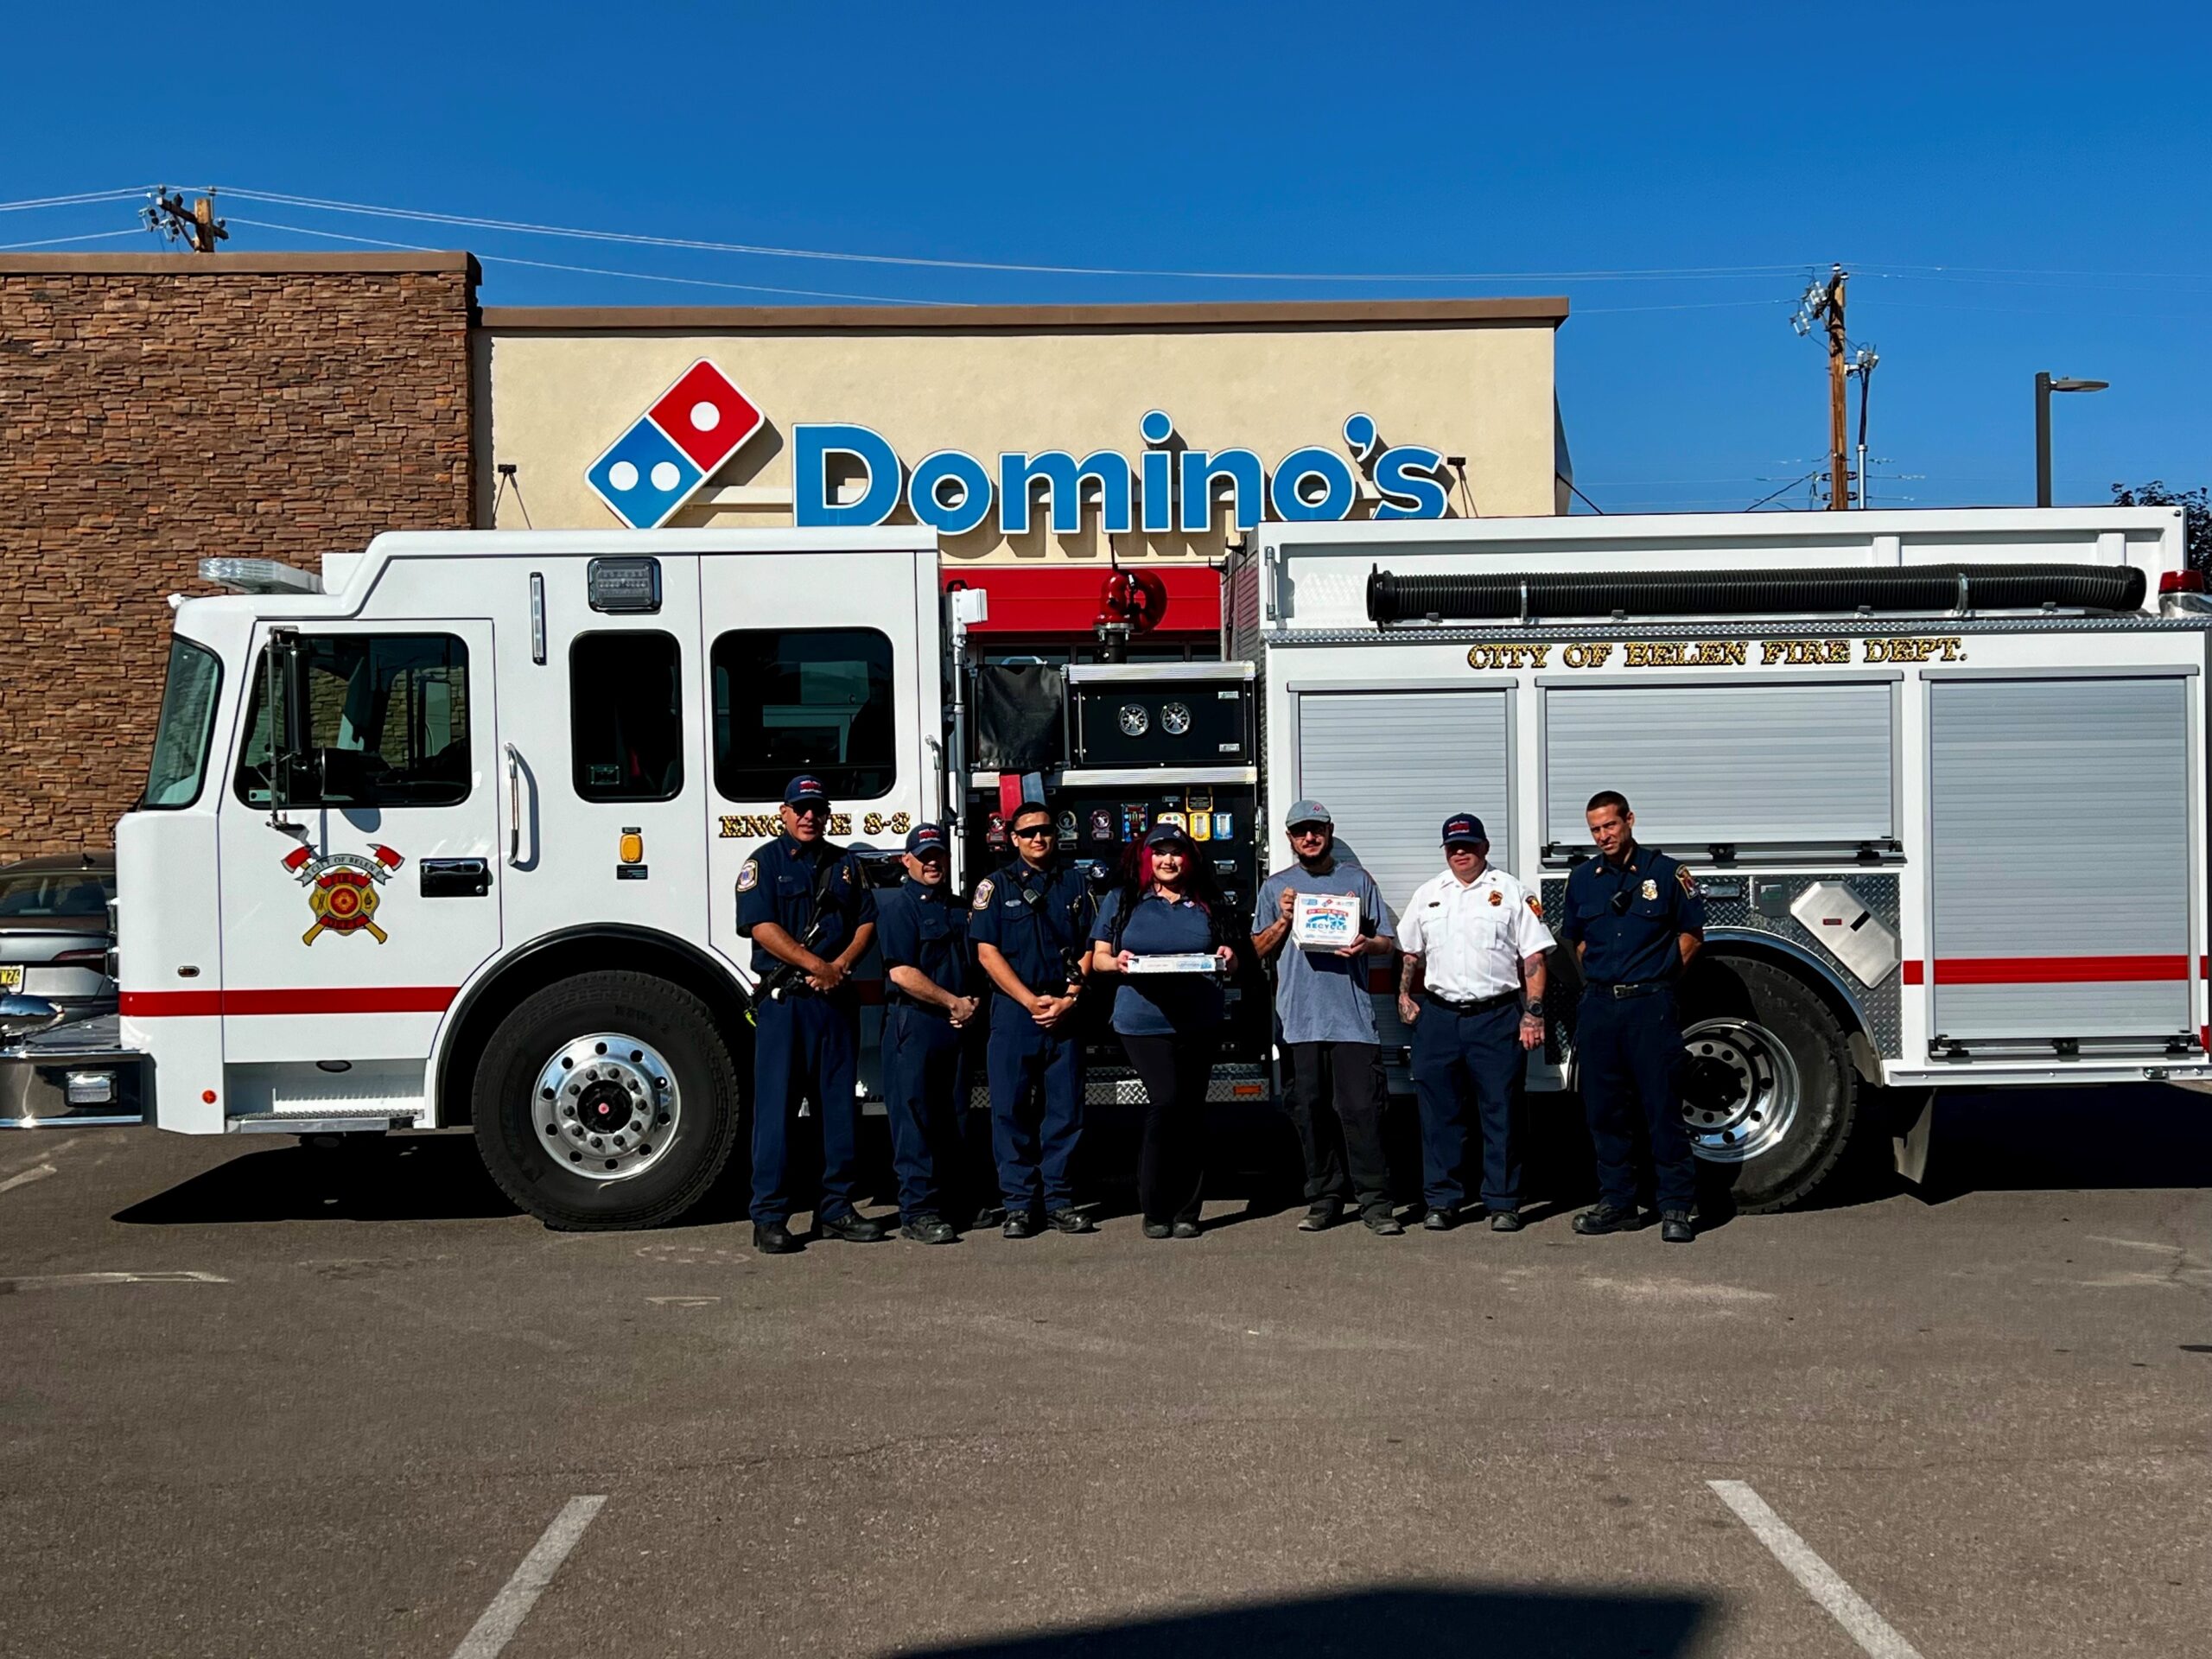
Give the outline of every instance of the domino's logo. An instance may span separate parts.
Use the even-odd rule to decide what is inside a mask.
[[[765,415],[710,359],[702,359],[687,369],[586,471],[588,485],[624,524],[634,529],[652,529],[664,524],[765,423]]]

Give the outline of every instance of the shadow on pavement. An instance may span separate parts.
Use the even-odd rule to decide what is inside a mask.
[[[2070,1090],[1959,1090],[1937,1096],[1928,1178],[1919,1196],[1936,1202],[1979,1191],[2212,1187],[2212,1095],[2165,1084],[2147,1084]]]
[[[1566,1592],[1535,1589],[1409,1586],[1228,1606],[1213,1611],[1019,1635],[936,1648],[901,1650],[910,1659],[1216,1659],[1225,1654],[1266,1659],[1275,1655],[1297,1655],[1299,1659],[1367,1659],[1376,1653],[1479,1651],[1513,1655],[1515,1659],[1582,1659],[1590,1654],[1659,1659],[1684,1655],[1720,1611],[1713,1599],[1686,1592]]]
[[[127,1224],[168,1225],[334,1220],[362,1221],[461,1219],[512,1216],[518,1213],[486,1174],[472,1135],[465,1131],[344,1138],[344,1144],[327,1149],[283,1142],[242,1154],[117,1213],[112,1219]]]

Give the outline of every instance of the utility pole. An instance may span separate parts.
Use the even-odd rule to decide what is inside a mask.
[[[160,185],[140,216],[148,226],[172,242],[183,241],[194,253],[214,253],[216,242],[228,238],[226,223],[213,217],[213,190],[194,200],[188,210],[181,194]]]
[[[1792,323],[1801,336],[1809,334],[1815,323],[1823,326],[1828,353],[1830,393],[1830,510],[1845,511],[1851,504],[1851,468],[1846,391],[1852,366],[1848,359],[1845,322],[1847,270],[1834,264],[1826,282],[1815,277],[1803,294]]]

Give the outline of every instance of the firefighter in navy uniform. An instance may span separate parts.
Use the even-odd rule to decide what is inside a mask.
[[[943,825],[923,823],[911,830],[906,840],[906,880],[877,902],[877,938],[886,970],[886,1012],[882,1047],[886,1094],[899,1192],[900,1236],[922,1244],[950,1243],[958,1234],[945,1215],[948,1191],[962,1185],[966,1089],[961,1055],[964,1032],[979,1011],[974,991],[968,910],[948,898],[949,838]]]
[[[1018,855],[978,884],[971,902],[970,932],[982,966],[995,985],[987,1057],[995,1158],[1007,1214],[1001,1231],[1011,1239],[1032,1237],[1044,1224],[1067,1234],[1092,1231],[1090,1218],[1076,1208],[1071,1169],[1082,1128],[1081,1048],[1074,1014],[1082,987],[1080,961],[1095,916],[1086,868],[1058,861],[1056,822],[1046,804],[1032,802],[1019,806],[1008,823],[1008,837]]]
[[[1574,1039],[1582,1093],[1596,1154],[1600,1202],[1573,1219],[1573,1230],[1585,1236],[1631,1230],[1642,1224],[1637,1207],[1636,1127],[1642,1122],[1651,1149],[1662,1240],[1687,1243],[1694,1240],[1695,1160],[1681,1115],[1681,1077],[1684,1056],[1675,988],[1705,932],[1704,902],[1694,880],[1680,862],[1633,840],[1634,817],[1624,795],[1607,790],[1591,798],[1586,817],[1599,855],[1575,866],[1567,880],[1560,937],[1576,950],[1585,982]]]
[[[812,1103],[822,1140],[822,1193],[814,1205],[816,1234],[862,1243],[887,1236],[881,1224],[861,1215],[854,1204],[859,1173],[858,1010],[849,974],[870,948],[875,929],[876,908],[859,858],[825,839],[831,804],[819,780],[804,774],[790,781],[779,814],[784,833],[757,849],[741,868],[737,881],[738,931],[753,943],[752,967],[762,983],[756,999],[752,1195],[754,1247],[767,1255],[789,1254],[801,1248],[788,1227],[796,1204],[789,1182],[790,1134],[802,1096]]]

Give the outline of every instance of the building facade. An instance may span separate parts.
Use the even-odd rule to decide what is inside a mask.
[[[990,585],[997,619],[1043,632],[1089,607],[1111,561],[1160,571],[1185,632],[1211,630],[1210,564],[1262,518],[1541,515],[1564,510],[1566,466],[1555,404],[1553,337],[1567,308],[1560,299],[1029,308],[478,308],[476,263],[465,252],[395,255],[13,256],[0,261],[0,474],[14,509],[0,530],[0,736],[16,777],[0,798],[0,860],[104,844],[137,792],[161,692],[168,593],[200,591],[195,563],[215,553],[265,556],[306,566],[388,529],[931,524],[943,534],[949,579]]]

